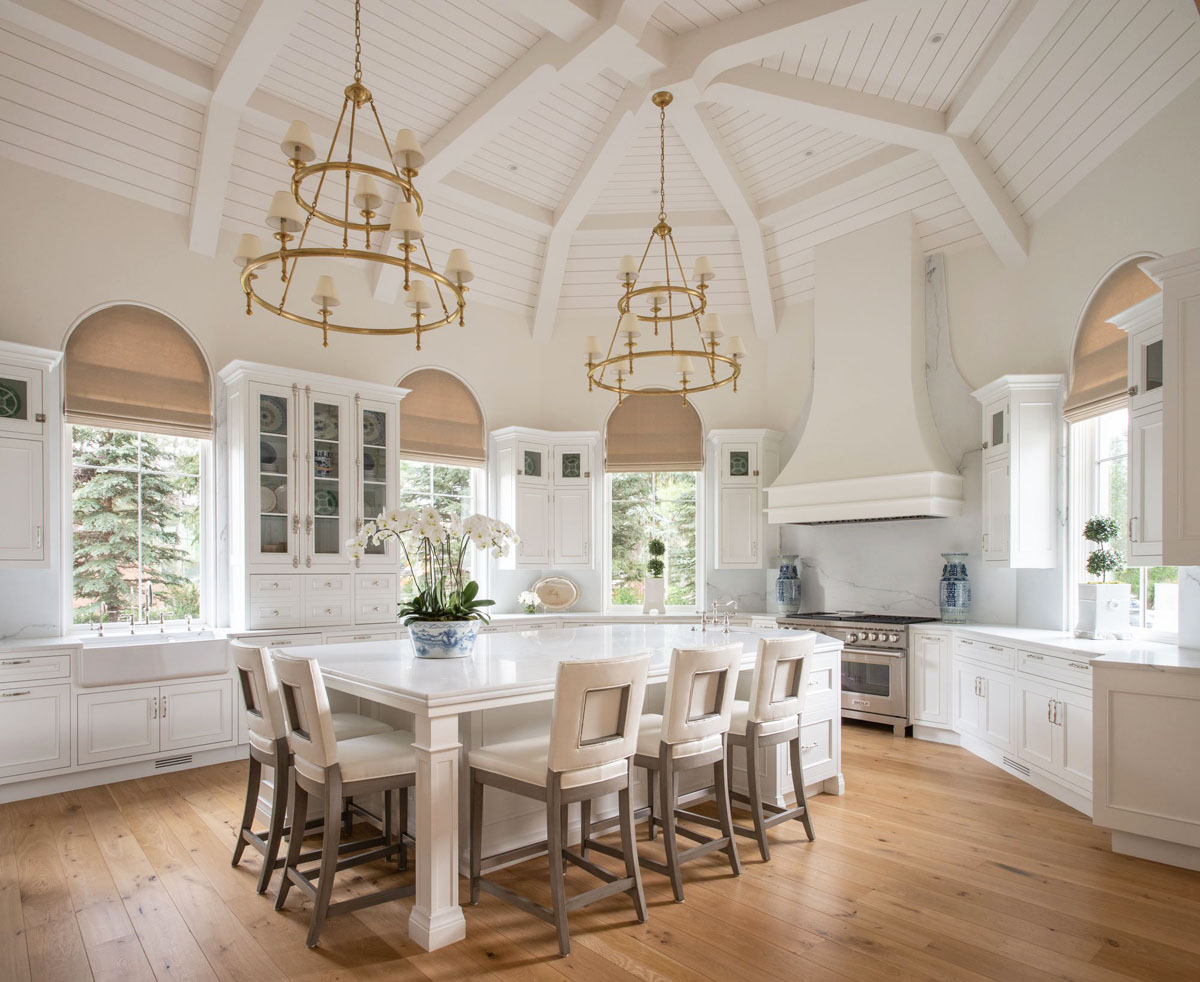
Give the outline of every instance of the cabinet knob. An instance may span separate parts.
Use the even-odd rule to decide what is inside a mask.
[[[1129,387],[1127,394],[1132,397],[1137,395],[1139,390],[1138,385],[1134,384]]]
[[[34,419],[35,417],[35,422],[41,423],[45,423],[47,421],[47,417],[45,413],[36,413]]]

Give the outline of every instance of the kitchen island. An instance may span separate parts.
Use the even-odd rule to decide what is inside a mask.
[[[480,635],[472,658],[453,660],[417,660],[407,640],[288,647],[290,655],[317,659],[327,688],[411,715],[417,761],[415,797],[416,898],[409,922],[409,936],[429,950],[465,938],[466,922],[458,898],[461,828],[465,822],[462,757],[465,748],[547,731],[558,663],[570,659],[615,658],[642,652],[651,652],[646,712],[659,708],[673,648],[741,642],[744,654],[738,694],[745,698],[760,637],[797,638],[796,632],[772,629],[701,630],[697,625],[655,624],[621,624]],[[818,635],[804,727],[806,778],[816,789],[841,793],[839,722],[839,642]],[[528,814],[509,808],[487,809],[501,821],[485,830],[485,850],[519,845],[545,835]]]

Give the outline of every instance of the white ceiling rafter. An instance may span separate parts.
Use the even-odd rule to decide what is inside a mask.
[[[1022,263],[1028,252],[1028,227],[973,141],[947,132],[945,113],[753,66],[744,66],[722,73],[708,87],[705,94],[716,101],[860,135],[930,153],[938,163],[996,253],[1006,264]]]
[[[213,69],[212,93],[205,117],[189,221],[189,245],[192,250],[210,256],[216,253],[224,200],[226,196],[241,117],[251,97],[261,82],[276,54],[285,43],[292,27],[311,5],[312,0],[248,0]]]

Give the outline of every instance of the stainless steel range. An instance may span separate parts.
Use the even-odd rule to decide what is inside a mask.
[[[907,694],[907,657],[909,642],[908,625],[933,621],[938,618],[915,616],[866,614],[860,611],[804,613],[779,617],[778,624],[783,628],[813,630],[841,641],[844,645],[841,660],[842,716],[892,725],[896,735],[903,736],[909,721]]]

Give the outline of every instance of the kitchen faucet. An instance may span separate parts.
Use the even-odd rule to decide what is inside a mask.
[[[729,634],[730,629],[730,622],[731,616],[736,614],[738,609],[737,599],[721,604],[716,601],[713,602],[713,623],[715,628],[718,615],[718,608],[724,608],[723,625],[723,633]]]

